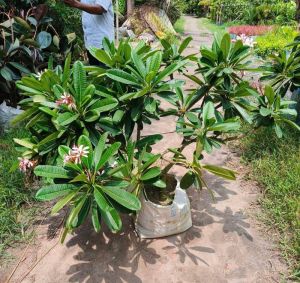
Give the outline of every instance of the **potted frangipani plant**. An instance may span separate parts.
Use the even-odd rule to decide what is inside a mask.
[[[170,61],[170,50],[164,42],[164,49],[152,49],[143,42],[134,47],[127,41],[121,41],[118,47],[105,39],[103,44],[104,50],[94,49],[90,50],[94,57],[103,63],[105,67],[85,66],[80,62],[71,63],[69,56],[64,67],[49,68],[39,77],[32,76],[23,78],[17,85],[28,98],[20,102],[24,111],[15,122],[27,120],[26,127],[31,134],[29,138],[21,140],[15,140],[22,155],[22,169],[31,169],[37,176],[44,177],[48,183],[37,192],[37,198],[41,200],[58,199],[51,212],[56,213],[63,208],[67,208],[68,214],[66,219],[64,236],[78,227],[90,216],[95,230],[99,232],[102,219],[114,233],[122,228],[121,212],[136,215],[136,227],[141,237],[159,237],[181,232],[191,227],[190,209],[186,190],[191,187],[201,189],[207,186],[203,175],[204,171],[231,180],[235,180],[235,173],[229,169],[203,163],[203,152],[210,153],[225,142],[224,134],[237,134],[243,121],[257,127],[273,127],[276,131],[285,123],[295,125],[290,119],[295,113],[281,111],[289,106],[285,103],[280,105],[279,110],[267,111],[277,100],[277,95],[268,86],[265,93],[260,94],[238,75],[248,67],[245,60],[249,54],[249,48],[240,41],[232,43],[228,34],[216,38],[211,49],[201,48],[199,57],[182,55],[191,39],[187,37],[178,48],[175,62]],[[160,133],[144,136],[144,125],[171,115],[176,118],[176,132],[181,136],[182,144],[175,148],[170,148],[163,152],[154,151],[152,147],[164,138]],[[178,71],[197,84],[194,90],[184,91],[184,81],[173,79]],[[173,215],[184,215],[175,221],[182,221],[182,225],[175,224],[180,228],[156,229],[167,225]],[[186,173],[177,180],[170,172],[174,164],[186,168]],[[186,73],[186,64],[197,64],[198,68],[194,74]],[[194,145],[194,149],[191,160],[184,155],[184,148]],[[161,107],[164,99],[171,107]],[[31,164],[28,168],[23,164]],[[183,209],[182,213],[176,209]]]

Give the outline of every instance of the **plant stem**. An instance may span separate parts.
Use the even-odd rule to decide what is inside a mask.
[[[142,127],[142,123],[139,121],[137,124],[137,141],[140,141],[141,137]]]
[[[170,162],[162,171],[162,175],[166,175],[173,167],[173,166],[178,163],[174,162]],[[189,145],[194,141],[186,141],[188,142],[183,142],[183,143],[179,149],[178,150],[179,153],[183,153],[181,152]],[[174,158],[175,158],[177,154],[175,153],[173,157]]]

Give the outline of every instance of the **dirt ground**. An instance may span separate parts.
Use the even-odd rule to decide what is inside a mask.
[[[88,222],[73,235],[68,237],[64,245],[58,243],[58,227],[64,215],[46,219],[37,232],[38,236],[35,244],[30,247],[15,273],[10,282],[43,283],[81,282],[96,283],[100,282],[115,283],[123,282],[134,283],[153,283],[157,282],[184,283],[222,283],[281,282],[282,274],[286,272],[286,267],[280,259],[276,246],[270,239],[266,238],[262,228],[253,215],[258,209],[256,202],[258,195],[258,189],[255,185],[244,180],[245,169],[239,162],[239,157],[225,147],[204,158],[206,163],[218,165],[225,165],[236,170],[239,174],[237,181],[229,182],[222,180],[211,175],[206,175],[209,186],[215,193],[215,203],[205,190],[199,193],[192,189],[188,192],[192,208],[193,227],[182,234],[155,240],[140,240],[133,231],[132,222],[128,217],[123,218],[125,230],[120,234],[112,234],[104,227],[102,233],[96,234]],[[186,29],[194,38],[193,46],[188,52],[192,53],[197,50],[200,44],[210,44],[213,36],[205,29],[199,29],[197,19],[186,17]],[[145,129],[147,134],[160,132],[164,133],[175,127],[175,119],[167,118]],[[160,151],[166,148],[178,145],[179,140],[177,134],[164,134],[165,138],[157,147]],[[13,267],[8,268],[0,267],[0,282],[4,282]],[[174,172],[177,176],[181,176],[185,173],[180,169],[174,167]],[[191,154],[192,150],[187,148],[187,153]]]

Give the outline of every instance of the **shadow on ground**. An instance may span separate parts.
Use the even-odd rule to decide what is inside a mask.
[[[79,251],[73,258],[77,262],[69,267],[67,274],[70,282],[121,282],[128,282],[133,283],[148,282],[145,278],[141,278],[136,274],[141,265],[146,267],[150,265],[163,264],[169,260],[176,261],[176,265],[184,264],[190,260],[195,266],[202,265],[209,267],[211,263],[204,259],[203,255],[217,252],[213,248],[200,245],[203,227],[217,223],[223,224],[223,232],[227,233],[232,232],[236,232],[239,236],[243,236],[252,241],[252,236],[246,231],[250,226],[246,221],[246,217],[240,212],[235,213],[227,206],[224,211],[219,210],[214,207],[215,202],[221,202],[236,194],[235,192],[226,188],[220,179],[210,178],[210,183],[215,192],[215,200],[214,202],[207,192],[200,193],[193,190],[189,194],[192,205],[192,209],[193,227],[184,233],[177,235],[155,240],[142,240],[138,238],[133,230],[132,218],[126,216],[122,218],[126,230],[119,234],[114,234],[108,231],[106,227],[103,227],[103,233],[97,234],[94,232],[90,223],[86,223],[66,244],[67,248],[75,247]]]

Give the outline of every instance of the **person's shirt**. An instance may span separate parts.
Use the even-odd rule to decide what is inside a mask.
[[[94,5],[97,4],[103,7],[107,11],[100,15],[96,15],[88,13],[83,11],[82,14],[82,22],[84,34],[84,40],[86,48],[94,47],[98,48],[102,48],[102,43],[104,38],[107,37],[110,41],[114,41],[114,16],[112,0],[81,0],[82,3],[90,4]]]

